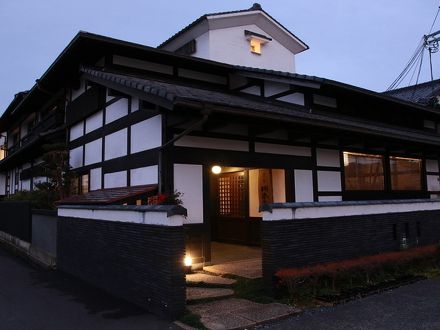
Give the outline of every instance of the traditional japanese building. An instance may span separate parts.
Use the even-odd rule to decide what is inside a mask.
[[[72,170],[79,176],[77,195],[63,201],[64,204],[146,204],[149,196],[161,193],[181,192],[184,207],[189,211],[186,220],[188,250],[199,261],[210,261],[210,242],[215,241],[260,245],[261,206],[265,204],[291,202],[313,202],[435,198],[440,195],[439,172],[440,135],[435,128],[440,122],[440,112],[413,102],[335,81],[296,73],[295,55],[308,49],[307,45],[257,5],[247,10],[204,15],[156,48],[84,32],[79,33],[29,91],[17,94],[0,119],[0,130],[6,139],[0,155],[0,195],[9,195],[21,190],[33,189],[34,184],[46,179],[40,171],[41,146],[47,142],[64,141],[69,151]]]

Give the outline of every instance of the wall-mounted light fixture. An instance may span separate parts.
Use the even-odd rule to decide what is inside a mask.
[[[217,175],[221,173],[222,172],[222,168],[220,166],[216,165],[212,167],[211,170],[213,174]]]

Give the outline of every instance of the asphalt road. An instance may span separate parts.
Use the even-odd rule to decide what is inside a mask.
[[[18,330],[24,329],[28,330],[91,329],[177,329],[174,325],[158,318],[132,305],[113,297],[78,280],[57,272],[40,270],[32,267],[21,260],[8,254],[0,246],[0,329],[5,330],[13,329]]]
[[[433,279],[419,282],[396,289],[333,307],[310,310],[301,315],[283,320],[273,324],[262,327],[264,329],[382,329],[440,329],[440,279]]]

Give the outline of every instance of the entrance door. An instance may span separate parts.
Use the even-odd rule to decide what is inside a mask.
[[[248,171],[240,171],[236,172],[219,174],[216,181],[217,189],[217,213],[213,228],[213,238],[218,241],[229,242],[251,245],[260,245],[260,230],[261,218],[249,218],[249,196]]]

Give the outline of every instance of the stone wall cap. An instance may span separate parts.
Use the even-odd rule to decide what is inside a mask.
[[[187,216],[187,209],[179,205],[139,205],[141,206],[133,205],[59,205],[58,208],[67,209],[97,210],[118,211],[131,211],[144,213],[153,212],[158,212],[167,213],[167,217],[178,215]]]
[[[341,201],[319,202],[306,202],[284,203],[280,203],[264,204],[261,208],[260,206],[260,211],[272,212],[273,209],[284,209],[282,208],[291,209],[305,208],[320,207],[331,207],[352,206],[373,205],[407,204],[428,203],[440,203],[440,199],[408,199],[404,200],[401,199],[397,200],[374,200],[352,201]]]

